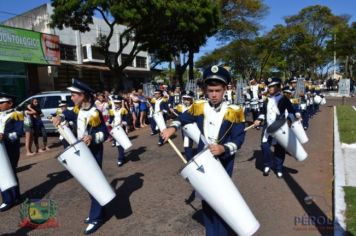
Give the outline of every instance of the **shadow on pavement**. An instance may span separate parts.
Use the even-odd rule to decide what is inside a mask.
[[[130,140],[134,140],[134,139],[138,138],[138,135],[133,135],[135,136],[130,136],[129,138]]]
[[[16,171],[18,173],[25,171],[31,168],[33,168],[31,167],[35,165],[38,163],[34,163],[30,164],[23,166],[17,168]]]
[[[109,204],[105,206],[105,217],[104,222],[109,221],[114,215],[118,219],[124,219],[132,214],[132,210],[131,206],[130,199],[131,194],[141,188],[142,188],[144,180],[141,178],[145,175],[142,173],[136,173],[124,178],[117,178],[112,181],[111,185],[116,191],[116,197]],[[124,183],[118,188],[116,187],[121,180]]]
[[[199,210],[194,212],[193,216],[192,214],[192,219],[199,223],[200,225],[204,226],[203,217],[203,210],[201,209]]]
[[[145,152],[146,151],[146,147],[142,146],[141,147],[131,150],[128,154],[125,159],[126,159],[126,162],[130,161],[134,162],[139,161],[141,160],[139,156]]]
[[[72,175],[66,170],[59,172],[51,173],[47,175],[48,179],[44,182],[38,185],[22,194],[22,198],[28,198],[32,199],[36,198],[41,199],[47,195],[55,186],[68,180],[72,178]]]
[[[261,150],[254,150],[253,156],[246,161],[251,161],[255,160],[255,168],[261,171],[263,171],[263,154]]]
[[[49,193],[55,186],[72,178],[72,177],[69,172],[65,170],[66,171],[57,172],[46,175],[49,179],[37,186],[29,190],[22,194],[21,198],[23,200],[27,198],[32,199],[41,199],[45,197],[47,193]],[[14,233],[0,234],[3,235],[9,236],[16,235],[14,236],[21,235],[29,235],[27,234],[36,228],[20,228],[15,232]]]
[[[333,235],[333,220],[328,217],[319,207],[314,201],[306,202],[306,198],[308,195],[292,176],[296,171],[296,170],[286,167],[285,168],[284,179],[286,183],[298,201],[305,211],[307,215],[298,216],[296,215],[293,220],[295,228],[301,228],[301,230],[310,230],[310,227],[315,227],[319,231],[321,235]]]

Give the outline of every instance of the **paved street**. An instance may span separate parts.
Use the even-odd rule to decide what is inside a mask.
[[[253,130],[248,131],[245,142],[236,159],[233,180],[262,226],[255,235],[332,235],[333,231],[325,226],[315,227],[310,219],[316,219],[320,222],[332,221],[333,145],[333,104],[341,104],[341,98],[329,98],[318,114],[310,120],[311,128],[307,131],[310,141],[304,146],[309,155],[308,159],[300,163],[287,155],[285,164],[286,170],[284,179],[279,179],[273,174],[267,177],[262,176],[260,141],[261,131]],[[150,131],[148,127],[129,134],[134,145],[126,154],[128,162],[122,167],[118,168],[116,164],[117,149],[112,147],[110,143],[105,143],[105,150],[103,170],[118,195],[118,199],[106,208],[106,223],[95,235],[204,235],[199,201],[193,201],[191,205],[185,203],[191,192],[191,187],[178,173],[183,164],[168,144],[161,147],[157,146],[157,136],[150,136]],[[48,152],[31,157],[22,155],[18,172],[23,196],[31,198],[48,198],[58,202],[58,228],[33,230],[17,228],[20,221],[19,206],[0,214],[0,233],[4,235],[80,235],[85,226],[83,220],[87,217],[89,208],[89,198],[86,192],[59,163],[55,158],[63,149],[57,142],[57,137],[51,137],[50,142],[55,146]],[[182,147],[180,134],[173,140],[178,147]],[[349,98],[346,103],[356,105],[356,99]],[[312,201],[305,201],[309,195]]]

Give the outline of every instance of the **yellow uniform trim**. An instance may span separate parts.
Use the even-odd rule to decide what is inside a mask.
[[[155,98],[152,98],[150,102],[150,103],[155,104],[156,100]]]
[[[89,125],[92,127],[96,127],[100,125],[101,123],[100,116],[98,111],[95,111],[93,115],[91,116],[90,116],[88,124]]]
[[[245,122],[245,118],[243,110],[241,106],[234,105],[230,105],[227,109],[227,110],[224,116],[224,120],[226,120],[232,123],[236,123]]]
[[[121,110],[121,115],[127,115],[128,113],[127,109],[123,108]]]
[[[78,106],[74,106],[73,108],[73,112],[77,114],[79,113],[80,107]]]
[[[183,111],[183,107],[182,104],[178,104],[176,107],[176,110],[180,113],[184,112]]]
[[[113,109],[110,109],[109,112],[109,116],[114,116],[114,112]]]
[[[15,111],[15,112],[12,113],[11,118],[12,119],[18,121],[22,121],[24,120],[24,116],[23,113]]]
[[[199,116],[204,114],[204,106],[205,102],[194,102],[192,106],[188,109],[188,112],[194,116]]]

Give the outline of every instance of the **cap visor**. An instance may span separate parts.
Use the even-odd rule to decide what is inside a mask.
[[[67,87],[67,90],[71,91],[69,92],[83,93],[85,92],[75,87],[71,86],[72,87]]]

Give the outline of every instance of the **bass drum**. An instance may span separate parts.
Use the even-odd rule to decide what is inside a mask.
[[[267,129],[267,133],[269,133],[272,137],[276,139],[279,144],[294,157],[297,161],[301,161],[305,160],[308,156],[308,155],[299,141],[293,132],[292,132],[288,126],[287,121],[286,119],[278,119],[270,125]]]
[[[215,159],[209,149],[205,149],[191,159],[183,168],[179,174],[190,183],[196,191],[217,213],[238,235],[252,235],[259,229],[260,225],[240,193],[219,161]]]
[[[63,151],[64,152],[57,157],[58,160],[73,176],[99,203],[102,207],[103,206],[110,202],[115,197],[115,193],[106,179],[103,173],[90,150],[83,141],[78,141],[71,145]]]

